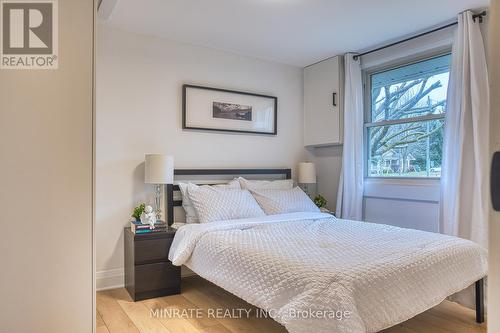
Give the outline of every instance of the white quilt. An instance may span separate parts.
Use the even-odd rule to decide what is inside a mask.
[[[487,274],[487,256],[485,250],[469,241],[444,235],[363,222],[341,220],[322,213],[294,213],[259,218],[186,225],[178,229],[168,257],[176,265],[186,265],[199,275],[254,305],[266,310],[292,333],[317,332],[343,332],[347,333],[376,332],[406,320],[438,304],[448,296],[467,287]]]

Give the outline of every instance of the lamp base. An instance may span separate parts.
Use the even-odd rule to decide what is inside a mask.
[[[312,199],[315,195],[315,186],[310,186],[315,184],[301,183],[300,185],[299,183],[300,188]]]
[[[161,220],[161,197],[161,186],[160,184],[156,184],[155,187],[155,207],[156,217],[157,221]]]

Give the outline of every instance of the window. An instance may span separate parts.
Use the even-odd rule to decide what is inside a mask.
[[[440,177],[441,173],[443,135],[447,90],[450,69],[451,55],[447,54],[374,73],[367,73],[367,113],[368,122],[365,124],[367,140],[367,177]]]

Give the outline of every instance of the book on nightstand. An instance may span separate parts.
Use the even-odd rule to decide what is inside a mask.
[[[154,233],[166,231],[167,227],[167,224],[163,221],[157,221],[154,226],[154,230],[149,224],[143,224],[139,221],[131,221],[131,231],[135,234],[139,234]]]

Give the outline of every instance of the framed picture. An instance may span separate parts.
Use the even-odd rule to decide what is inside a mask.
[[[277,135],[277,97],[237,91],[185,84],[183,87],[183,106],[182,113],[183,129],[191,129],[262,134]]]

